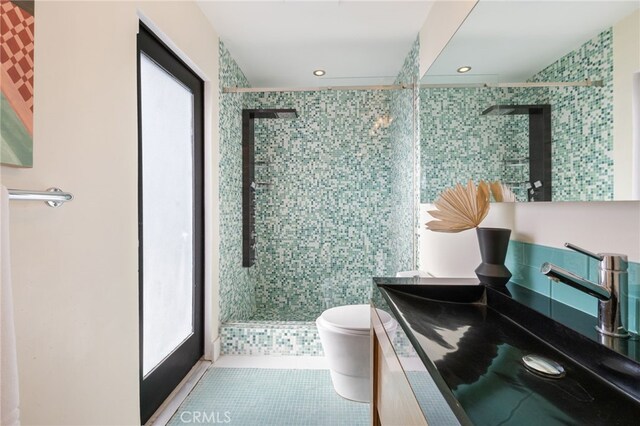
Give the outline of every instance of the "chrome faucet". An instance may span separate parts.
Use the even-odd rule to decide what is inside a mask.
[[[569,243],[565,243],[565,247],[586,255],[599,261],[599,282],[595,283],[548,262],[544,263],[541,267],[541,272],[554,281],[564,283],[593,296],[598,299],[598,324],[596,328],[599,333],[609,336],[624,338],[629,337],[629,333],[625,329],[622,322],[623,309],[626,314],[628,291],[628,259],[626,255],[611,253],[593,253]]]

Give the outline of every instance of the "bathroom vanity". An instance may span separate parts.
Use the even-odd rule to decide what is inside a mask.
[[[595,330],[596,318],[511,283],[501,291],[479,285],[470,280],[402,278],[376,278],[373,285],[372,306],[390,313],[400,325],[394,335],[389,335],[381,326],[376,310],[372,308],[372,421],[374,425],[524,425],[529,424],[624,425],[635,424],[640,414],[640,341],[636,338],[626,339],[604,338]],[[524,363],[523,358],[530,355],[542,357],[542,371]]]
[[[393,347],[393,341],[386,331],[376,309],[371,308],[371,315],[371,370],[372,383],[371,408],[371,416],[373,425],[395,424],[410,425],[428,425],[426,419],[415,396],[401,364]]]

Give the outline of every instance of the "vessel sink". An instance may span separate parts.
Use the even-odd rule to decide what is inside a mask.
[[[636,424],[640,415],[640,363],[638,359],[640,344],[632,339],[617,348],[602,344],[596,336],[582,334],[582,330],[591,330],[595,318],[566,307],[558,308],[571,325],[563,324],[556,311],[555,319],[545,309],[553,311],[554,302],[542,296],[529,294],[511,283],[502,291],[476,284],[443,285],[442,280],[416,279],[378,279],[374,280],[378,291],[372,302],[385,306],[396,318],[430,374],[462,424],[500,424],[525,425],[529,424],[622,425]],[[524,365],[523,358],[530,355],[539,356],[559,367],[562,373],[553,378]]]

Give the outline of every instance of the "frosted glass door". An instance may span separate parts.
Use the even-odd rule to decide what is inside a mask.
[[[149,31],[141,25],[138,37],[138,60],[139,200],[140,348],[140,390],[141,424],[145,423],[202,356],[204,351],[203,314],[204,286],[204,176],[204,82]]]
[[[142,132],[143,232],[143,299],[144,303],[143,318],[143,374],[147,375],[151,371],[193,333],[193,116],[193,93],[177,80],[145,55],[141,55],[140,61],[141,81]]]

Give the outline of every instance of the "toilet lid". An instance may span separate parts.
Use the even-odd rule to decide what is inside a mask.
[[[353,330],[364,331],[370,329],[370,305],[363,304],[361,305],[350,305],[334,307],[323,312],[321,316],[324,321],[336,327]],[[388,313],[378,309],[378,313],[385,327],[394,320]]]

